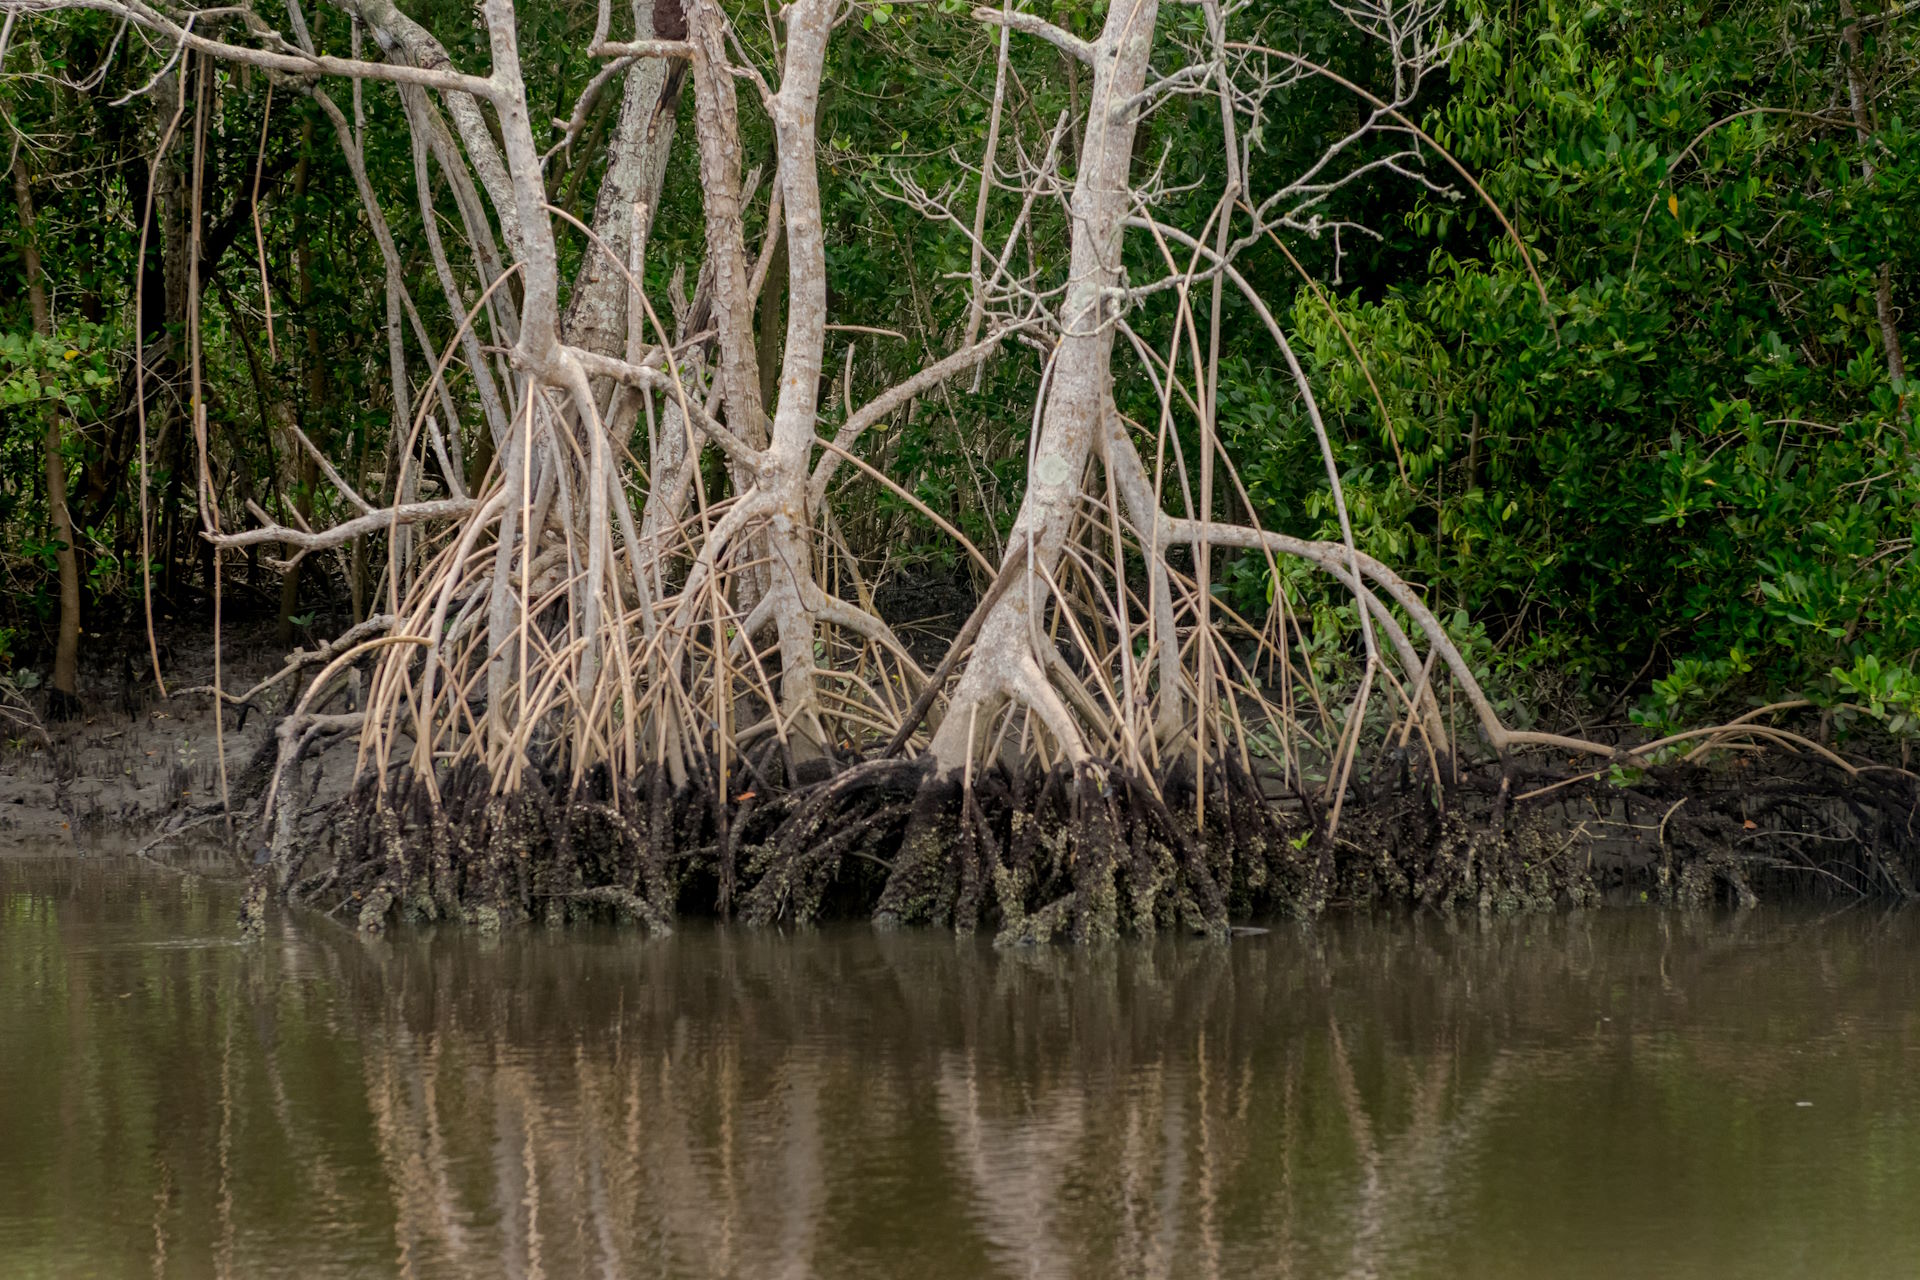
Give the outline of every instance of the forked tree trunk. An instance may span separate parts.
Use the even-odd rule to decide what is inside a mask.
[[[676,109],[686,68],[675,60],[646,59],[628,71],[619,118],[607,147],[607,163],[591,223],[607,248],[591,247],[574,281],[561,327],[564,341],[602,356],[621,356],[629,334],[627,260],[636,236],[644,239],[660,203],[667,163],[676,130]],[[652,10],[636,6],[637,39],[653,39]],[[596,391],[606,404],[609,383],[596,379]]]
[[[1055,574],[1081,503],[1083,482],[1098,439],[1110,390],[1112,348],[1121,305],[1121,256],[1124,224],[1133,200],[1129,175],[1138,114],[1122,107],[1143,89],[1157,18],[1157,0],[1114,0],[1099,39],[1085,51],[1093,73],[1071,209],[1073,227],[1067,289],[1062,310],[1063,335],[1052,356],[1044,409],[1025,494],[1005,554],[1027,560],[984,620],[975,647],[930,748],[939,773],[958,772],[1010,696],[1030,705],[1069,759],[1082,760],[1088,753],[1069,711],[1047,680],[1043,617],[1050,592],[1040,570]]]
[[[817,740],[821,735],[814,712],[815,612],[822,594],[814,580],[813,515],[808,505],[809,464],[815,437],[818,388],[823,365],[826,316],[826,265],[816,153],[816,119],[820,85],[836,0],[799,0],[788,9],[786,60],[782,89],[772,103],[784,207],[789,304],[777,404],[763,482],[771,498],[769,536],[771,582],[768,603],[777,631],[781,663],[781,702],[784,715],[803,718],[801,727]]]

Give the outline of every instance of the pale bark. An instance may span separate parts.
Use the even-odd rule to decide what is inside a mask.
[[[660,59],[646,59],[627,71],[619,119],[609,140],[607,165],[591,223],[606,248],[591,247],[572,287],[562,325],[564,341],[602,355],[619,355],[625,347],[628,328],[628,280],[623,270],[631,245],[647,236],[648,226],[637,222],[637,216],[649,220],[659,206],[667,161],[675,135],[675,108],[683,66]],[[641,9],[635,19],[645,23],[640,38],[651,37],[651,14]]]
[[[514,189],[506,164],[481,111],[478,98],[487,95],[475,89],[445,92],[444,101],[458,131],[467,156],[479,176],[500,223],[509,254],[515,261],[522,258],[519,208],[514,197]],[[425,29],[401,12],[393,0],[341,0],[343,6],[366,22],[375,39],[390,58],[397,55],[409,65],[437,72],[451,71],[453,64],[445,49]],[[486,87],[490,92],[493,81],[487,80]]]
[[[813,617],[822,593],[814,581],[813,514],[808,498],[809,463],[815,432],[818,387],[823,366],[826,319],[825,245],[815,150],[817,105],[827,43],[837,0],[798,0],[789,7],[784,82],[771,107],[776,133],[788,266],[788,313],[778,400],[762,483],[769,497],[770,603],[778,635],[782,669],[781,700],[788,716],[811,710],[815,639]]]
[[[294,77],[333,76],[426,86],[477,97],[490,97],[496,85],[491,80],[467,75],[447,67],[430,67],[255,48],[217,40],[177,23],[142,0],[62,0],[54,8],[105,10],[147,30],[165,35],[168,44],[225,62],[256,67]],[[265,26],[255,17],[256,27]]]
[[[402,87],[401,96],[411,127],[417,192],[424,233],[449,314],[457,317],[468,309],[439,230],[428,158],[438,121],[430,102],[421,91]],[[480,336],[470,324],[461,329],[460,342],[486,420],[487,436],[495,444],[506,435],[508,412],[500,396],[491,365],[483,351]],[[461,494],[465,479],[455,457],[449,456],[449,445],[428,417],[434,445],[451,490]],[[460,420],[443,380],[437,390],[450,425]],[[451,441],[454,450],[459,450],[458,434]],[[455,170],[443,171],[464,174],[464,165]]]
[[[987,725],[1009,695],[1034,693],[1043,612],[1049,593],[1042,580],[1060,564],[1080,504],[1081,488],[1109,399],[1114,327],[1123,299],[1119,288],[1122,238],[1133,195],[1129,175],[1136,124],[1136,113],[1113,111],[1143,88],[1157,16],[1157,0],[1114,0],[1098,41],[1082,51],[1072,36],[1040,34],[1092,63],[1093,77],[1079,169],[1070,203],[1073,228],[1067,290],[1062,310],[1063,333],[1057,347],[1026,492],[1010,538],[1029,557],[1020,577],[989,613],[931,748],[936,769],[950,775],[963,769],[970,749],[971,724]],[[1070,756],[1086,752],[1077,734],[1058,745]],[[1019,31],[1032,30],[1032,22],[1009,22]]]
[[[307,552],[346,544],[355,538],[414,523],[463,515],[478,505],[470,498],[449,498],[385,507],[317,532],[309,532],[276,526],[251,529],[229,534],[210,535],[209,541],[224,548],[239,548],[271,542],[280,542]]]
[[[999,138],[1006,93],[1006,83],[1009,65],[1011,26],[1003,26],[998,37],[995,81],[990,108],[989,122],[975,207],[970,250],[969,275],[973,293],[964,340],[969,346],[977,339],[985,310],[985,283],[981,274],[986,219],[991,191],[995,185]],[[1003,18],[1013,12],[1009,1],[1003,5]]]
[[[738,108],[724,40],[726,18],[715,0],[688,0],[689,41],[695,49],[691,70],[696,92],[695,116],[705,217],[712,320],[716,331],[717,369],[728,423],[739,437],[758,449],[767,442],[753,330],[754,308],[744,238]],[[742,475],[735,478],[750,483],[752,478]]]
[[[489,709],[491,722],[498,734],[510,736],[512,711],[508,704],[509,662],[525,657],[524,622],[515,615],[511,569],[516,559],[530,562],[542,521],[527,519],[530,491],[549,487],[534,469],[535,450],[547,424],[538,382],[552,377],[559,357],[557,260],[538,151],[534,144],[519,59],[514,11],[509,0],[486,0],[483,11],[494,61],[495,103],[512,197],[505,205],[514,210],[520,229],[517,259],[524,269],[520,330],[514,353],[535,376],[523,393],[516,427],[505,444],[507,493],[520,492],[521,504],[509,503],[501,532],[489,616]]]

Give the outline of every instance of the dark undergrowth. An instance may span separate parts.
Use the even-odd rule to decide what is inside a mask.
[[[881,925],[930,925],[967,933],[990,929],[1001,942],[1089,941],[1169,930],[1224,937],[1236,921],[1313,916],[1332,908],[1398,906],[1508,914],[1644,901],[1694,906],[1810,896],[1914,897],[1920,870],[1920,793],[1912,776],[1896,770],[1845,771],[1785,756],[1648,770],[1629,785],[1489,766],[1439,786],[1412,774],[1348,798],[1336,832],[1311,796],[1278,794],[1276,782],[1227,765],[1209,771],[1203,810],[1190,766],[1147,781],[1114,768],[988,769],[963,782],[938,783],[915,761],[865,761],[808,786],[723,792],[710,775],[673,787],[662,769],[616,783],[603,773],[572,789],[536,777],[511,795],[496,795],[478,770],[425,780],[399,773],[310,813],[312,838],[260,870],[259,886],[375,931],[396,923],[466,922],[484,929],[613,917],[665,932],[679,916],[718,916],[769,927],[866,916]]]

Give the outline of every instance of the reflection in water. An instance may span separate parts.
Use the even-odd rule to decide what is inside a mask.
[[[865,927],[786,936],[693,926],[668,940],[576,931],[487,938],[452,932],[371,943],[312,918],[279,919],[262,945],[239,944],[229,889],[110,865],[0,862],[0,1271],[8,1275],[787,1276],[1912,1276],[1920,1255],[1920,915],[1681,917],[1645,911],[1531,921],[1335,920],[1233,942],[1007,952],[940,934],[878,934]]]

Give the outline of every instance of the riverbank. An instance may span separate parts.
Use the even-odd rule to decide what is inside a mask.
[[[0,856],[101,856],[133,852],[162,834],[218,812],[222,793],[221,751],[224,747],[228,790],[251,783],[248,772],[271,737],[272,706],[244,716],[230,708],[217,729],[210,695],[192,691],[213,684],[214,652],[206,627],[179,625],[158,633],[161,669],[172,697],[158,698],[144,634],[91,637],[81,656],[78,714],[61,721],[40,715],[38,727],[14,726],[0,750]],[[285,654],[273,641],[270,624],[230,627],[220,655],[225,686],[242,688],[280,668]],[[22,693],[37,712],[45,709],[33,688]]]
[[[1208,783],[1208,816],[1197,819],[1192,777],[980,772],[969,793],[928,787],[907,762],[855,764],[829,781],[784,790],[737,778],[726,795],[649,776],[614,789],[602,778],[574,794],[535,777],[518,801],[489,796],[483,779],[448,779],[430,794],[401,780],[384,806],[349,796],[350,746],[305,763],[298,814],[272,866],[281,892],[375,929],[397,922],[458,918],[492,928],[524,920],[618,917],[664,931],[680,916],[722,914],[774,925],[854,916],[989,931],[1012,940],[1082,939],[1167,928],[1219,931],[1230,921],[1389,905],[1505,914],[1647,901],[1695,906],[1838,896],[1913,899],[1920,878],[1919,793],[1912,774],[1784,750],[1729,754],[1715,763],[1593,774],[1590,761],[1539,753],[1459,770],[1436,790],[1411,757],[1353,786],[1336,827],[1313,795],[1287,791],[1275,777],[1224,771]],[[214,722],[212,645],[203,630],[177,628],[159,637],[169,699],[153,697],[145,639],[92,653],[81,675],[81,715],[12,737],[0,759],[0,855],[96,856],[217,850],[242,875],[269,860],[258,808],[273,771],[276,725],[300,687],[294,678]],[[263,625],[230,627],[221,656],[225,688],[244,689],[282,669],[286,657]],[[230,830],[222,805],[223,785],[237,816]]]

